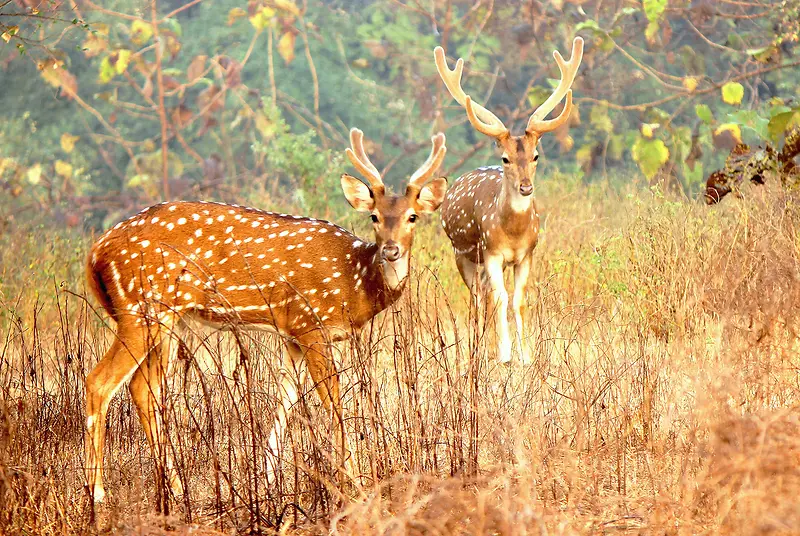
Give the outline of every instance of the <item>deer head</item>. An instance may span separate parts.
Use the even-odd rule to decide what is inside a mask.
[[[470,122],[477,131],[496,139],[497,145],[503,149],[502,158],[504,176],[509,187],[524,197],[530,196],[534,191],[533,182],[538,162],[539,154],[537,148],[541,136],[558,128],[568,121],[572,108],[572,94],[571,87],[582,59],[584,40],[580,37],[576,37],[573,42],[571,58],[566,62],[557,50],[553,54],[562,75],[556,90],[530,116],[524,135],[514,136],[496,115],[472,100],[461,87],[461,80],[464,64],[463,59],[458,59],[454,70],[448,68],[443,47],[436,47],[434,54],[437,69],[442,80],[453,98],[465,109]],[[566,95],[566,103],[561,113],[555,118],[548,120],[544,119]]]
[[[372,222],[385,281],[393,289],[399,288],[408,273],[409,256],[413,241],[416,222],[420,214],[434,212],[442,203],[447,187],[446,178],[436,178],[428,183],[443,161],[446,151],[444,134],[439,133],[432,137],[432,150],[427,160],[410,177],[404,195],[393,195],[388,192],[377,169],[368,158],[363,145],[363,132],[355,128],[350,131],[351,147],[346,152],[353,165],[367,181],[368,185],[357,178],[347,174],[342,175],[341,184],[346,198],[355,210],[369,213]]]

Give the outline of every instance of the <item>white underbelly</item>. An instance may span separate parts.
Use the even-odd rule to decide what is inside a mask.
[[[503,257],[505,266],[518,264],[527,256],[529,252],[528,248],[503,248],[502,253]]]

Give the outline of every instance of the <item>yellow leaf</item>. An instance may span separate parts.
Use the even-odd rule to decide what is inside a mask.
[[[122,49],[117,51],[117,59],[115,65],[115,69],[117,74],[123,74],[126,70],[129,64],[131,56],[131,50]]]
[[[739,82],[729,82],[721,87],[723,100],[726,104],[736,105],[740,104],[744,95],[744,87]]]
[[[69,163],[58,159],[55,163],[55,170],[57,174],[65,178],[71,178],[73,171],[72,165]]]
[[[41,179],[42,171],[40,164],[36,164],[27,170],[26,177],[29,183],[35,185],[39,183]]]
[[[683,86],[690,92],[694,92],[698,85],[698,79],[695,77],[685,77],[683,80]]]
[[[236,7],[229,11],[228,16],[227,25],[230,26],[232,25],[239,19],[247,16],[247,11],[240,7]]]
[[[0,177],[2,177],[6,170],[12,168],[10,167],[16,163],[11,159],[9,158],[0,158]]]
[[[588,144],[579,148],[576,152],[576,160],[579,165],[583,166],[590,163],[592,158],[593,146]]]
[[[263,30],[271,24],[273,16],[277,13],[275,10],[269,7],[263,7],[254,15],[249,18],[250,21],[254,28],[259,31]]]
[[[151,24],[139,19],[132,21],[130,32],[130,40],[136,45],[141,46],[148,42],[153,34],[153,29]]]
[[[742,139],[740,125],[733,123],[726,123],[719,126],[714,132],[714,136],[719,136],[727,132],[735,139],[736,143],[742,143]]]
[[[274,0],[274,4],[277,8],[288,12],[296,16],[300,16],[301,12],[300,11],[293,0]]]
[[[75,143],[79,140],[79,136],[74,136],[68,133],[63,133],[60,139],[60,144],[63,151],[68,154],[72,152],[75,146]]]
[[[570,151],[574,146],[574,140],[569,134],[561,136],[557,136],[557,140],[559,144],[561,152],[564,153]]]
[[[259,111],[255,118],[255,125],[265,140],[268,140],[273,137],[276,131],[276,125],[268,119],[264,113]]]
[[[657,123],[646,123],[641,125],[641,130],[642,134],[647,138],[652,138],[654,134],[655,129],[657,129],[660,125]]]
[[[277,47],[279,53],[286,63],[288,65],[295,57],[294,47],[295,43],[296,35],[290,31],[286,31],[281,37]]]
[[[9,42],[13,36],[15,36],[19,31],[19,26],[15,25],[7,28],[7,30],[0,36],[5,42]]]

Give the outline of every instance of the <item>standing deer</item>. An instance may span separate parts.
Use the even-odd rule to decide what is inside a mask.
[[[369,184],[345,173],[340,180],[345,196],[355,210],[370,213],[376,240],[372,244],[327,221],[211,202],[170,202],[153,206],[114,226],[93,245],[88,260],[88,283],[94,295],[117,324],[115,342],[86,379],[86,478],[95,502],[103,501],[102,465],[107,411],[111,399],[126,381],[153,453],[166,447],[160,402],[165,373],[176,347],[180,324],[191,318],[220,329],[233,328],[275,331],[284,338],[286,350],[280,372],[280,402],[268,444],[273,457],[277,456],[289,409],[299,399],[294,376],[289,372],[307,367],[325,407],[333,414],[342,457],[346,452],[338,376],[331,354],[330,342],[346,339],[401,296],[409,271],[409,258],[418,214],[436,211],[446,192],[446,178],[431,179],[445,158],[445,136],[440,133],[432,137],[432,151],[423,165],[410,178],[404,195],[389,195],[379,173],[364,151],[362,131],[351,129],[347,156]],[[164,456],[170,484],[177,496],[183,493],[183,485],[168,454]]]
[[[513,265],[515,285],[512,304],[517,327],[517,341],[524,362],[530,360],[522,345],[523,323],[521,311],[532,260],[532,252],[538,241],[539,218],[535,203],[533,182],[539,157],[537,146],[541,136],[566,124],[572,110],[572,84],[583,56],[583,38],[575,37],[570,60],[566,62],[557,50],[553,53],[561,73],[561,79],[556,89],[533,113],[522,136],[514,136],[492,112],[474,102],[460,87],[464,61],[459,58],[453,71],[448,68],[444,51],[441,47],[435,47],[434,56],[439,75],[452,96],[465,109],[470,122],[477,131],[494,138],[503,151],[501,167],[484,167],[467,173],[458,178],[446,195],[441,211],[442,225],[452,243],[459,271],[465,283],[475,297],[480,296],[482,284],[476,280],[479,265],[484,265],[484,279],[488,281],[499,324],[499,360],[505,364],[511,360],[511,343],[507,313],[509,297],[504,285],[503,272],[506,265]],[[562,111],[555,119],[544,119],[566,95],[566,103]]]

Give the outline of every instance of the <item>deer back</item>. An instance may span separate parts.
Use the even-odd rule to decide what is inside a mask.
[[[108,231],[92,247],[89,258],[90,284],[109,313],[119,322],[129,318],[139,323],[160,319],[171,313],[190,314],[216,324],[234,323],[263,326],[291,336],[299,336],[323,326],[333,334],[359,327],[397,298],[400,294],[385,287],[381,273],[371,268],[377,248],[375,244],[366,243],[339,226],[326,221],[210,202],[173,202],[150,207]]]

